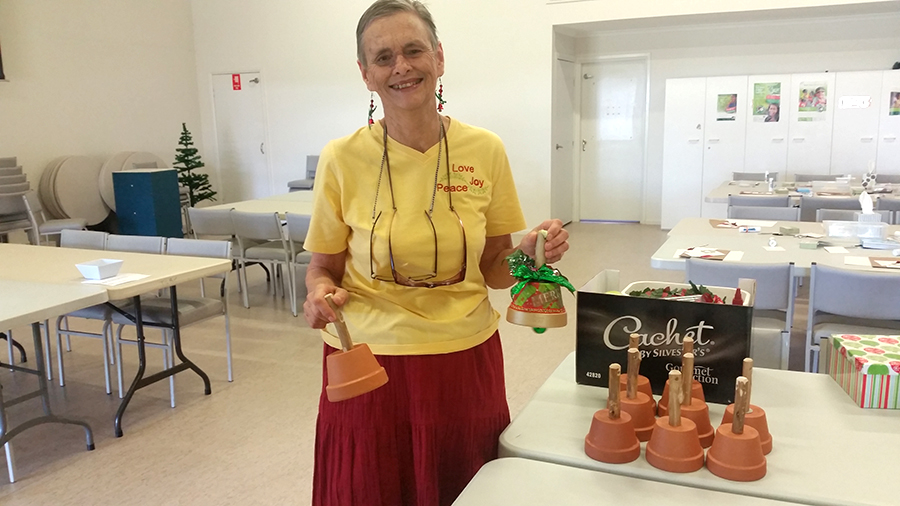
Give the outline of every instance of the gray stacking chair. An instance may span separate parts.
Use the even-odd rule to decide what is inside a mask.
[[[824,181],[836,181],[838,175],[832,174],[794,174],[794,182],[801,182]]]
[[[767,172],[732,172],[732,181],[766,181]],[[769,179],[777,180],[778,172],[769,172],[768,175]]]
[[[807,196],[802,196],[800,202],[800,221],[815,221],[816,217],[816,211],[819,209],[847,209],[860,211],[861,207],[857,197]]]
[[[9,232],[20,230],[30,230],[31,224],[22,198],[23,192],[6,194],[0,193],[0,242],[6,242],[6,238]]]
[[[795,288],[793,263],[781,264],[760,264],[730,263],[699,259],[686,259],[686,279],[698,284],[729,287],[737,287],[739,279],[756,279],[756,289],[751,334],[751,356],[754,360],[754,364],[761,367],[787,369],[790,345],[790,335],[794,312]]]
[[[275,286],[273,291],[277,297],[279,285],[282,285],[282,297],[284,293],[284,278],[281,274],[284,270],[291,271],[290,249],[283,231],[278,213],[257,213],[232,210],[231,215],[235,234],[238,238],[239,252],[239,274],[242,278],[242,283],[244,287],[243,296],[243,304],[245,308],[249,308],[249,300],[246,273],[246,266],[251,262],[275,264],[276,268],[273,278]],[[293,283],[288,283],[288,288],[293,291]]]
[[[839,209],[816,209],[816,221],[821,222],[827,220],[850,221],[857,221],[857,214],[861,210]],[[880,221],[884,223],[890,223],[892,218],[892,212],[885,210],[877,210],[873,213],[880,215]]]
[[[900,223],[897,217],[898,213],[900,210],[900,198],[889,198],[881,197],[876,200],[875,205],[875,210],[885,210],[892,211],[892,221],[889,223],[896,224]]]
[[[306,215],[286,213],[285,217],[287,225],[288,238],[292,262],[291,267],[292,299],[291,297],[292,310],[293,316],[298,316],[297,299],[297,267],[301,265],[308,265],[313,255],[302,247],[305,242],[309,227],[311,217]]]
[[[305,190],[311,190],[313,186],[319,158],[319,155],[308,155],[306,159],[306,177],[303,179],[293,180],[288,182],[289,193],[290,192]]]
[[[228,307],[228,293],[226,289],[219,298],[178,296],[178,315],[179,329],[215,317],[224,316],[228,381],[233,381],[232,351]],[[145,342],[145,346],[162,348],[164,352],[165,367],[174,367],[173,328],[171,298],[167,296],[161,297],[148,297],[140,299],[144,326],[157,327],[162,330],[163,339],[161,343]],[[231,259],[231,242],[226,240],[206,240],[171,238],[167,240],[166,255],[218,258]],[[124,392],[123,375],[121,364],[121,344],[135,344],[134,340],[122,338],[122,330],[127,325],[134,325],[130,320],[117,313],[113,315],[113,322],[118,324],[116,331],[116,352],[120,398]],[[170,405],[175,408],[174,376],[170,376]],[[210,277],[227,280],[228,272]]]
[[[895,184],[900,183],[900,175],[896,174],[877,174],[876,179],[876,183],[884,183]]]
[[[30,190],[30,182],[25,182],[12,184],[0,185],[0,195],[7,195],[12,194],[17,196],[29,190]]]
[[[31,223],[31,242],[35,245],[42,245],[41,238],[59,235],[61,231],[66,229],[73,230],[85,230],[87,225],[86,219],[57,219],[47,220],[45,216],[39,199],[35,191],[28,191],[22,196],[29,219]]]
[[[895,273],[844,269],[811,263],[809,306],[806,334],[805,370],[816,372],[819,367],[820,341],[834,334],[900,334],[900,277]]]
[[[4,167],[0,168],[0,177],[20,175],[23,174],[23,170],[21,166],[14,167]]]
[[[787,195],[728,195],[728,204],[732,206],[752,206],[775,207],[789,207],[791,204],[791,197]]]
[[[15,184],[25,183],[27,180],[26,175],[22,174],[16,175],[10,175],[0,176],[0,186],[5,186]]]
[[[194,239],[227,240],[232,244],[231,250],[233,263],[233,270],[239,269],[239,260],[240,248],[234,230],[234,226],[231,216],[231,209],[212,209],[191,207],[187,210]],[[268,282],[270,278],[268,270],[264,264],[256,263],[251,263],[247,265],[260,265],[266,272]],[[242,279],[238,274],[238,291],[242,292]],[[258,244],[262,241],[254,242],[245,238],[245,245]]]
[[[751,219],[764,220],[787,221],[799,221],[800,212],[800,208],[790,207],[774,207],[752,206],[729,206],[727,210],[727,217],[730,219]]]

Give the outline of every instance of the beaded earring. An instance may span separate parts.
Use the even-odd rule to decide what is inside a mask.
[[[443,107],[446,102],[443,98],[443,90],[442,81],[439,77],[439,86],[438,90],[435,94],[438,101],[438,105],[437,109],[440,113],[445,108]]]
[[[371,128],[374,123],[373,114],[377,108],[374,103],[374,92],[372,92],[370,96],[370,104],[368,114],[368,127]]]

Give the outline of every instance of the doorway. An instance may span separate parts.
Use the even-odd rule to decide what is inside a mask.
[[[580,220],[587,221],[641,222],[643,213],[643,185],[646,143],[648,66],[646,57],[608,59],[581,64],[581,144],[579,194]]]
[[[212,75],[215,126],[221,202],[227,203],[264,197],[273,194],[273,176],[269,167],[266,146],[266,127],[261,78],[259,73],[237,73],[233,74],[216,74]]]

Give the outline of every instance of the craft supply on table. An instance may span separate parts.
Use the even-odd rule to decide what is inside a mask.
[[[745,424],[745,416],[749,407],[749,380],[744,377],[738,377],[735,394],[734,415],[731,423],[724,423],[718,427],[713,445],[708,452],[706,465],[710,472],[720,477],[734,481],[755,481],[764,477],[767,469],[766,458],[763,452],[759,434],[755,428]]]
[[[532,259],[519,249],[506,258],[511,272],[509,273],[519,281],[511,289],[511,301],[506,314],[507,321],[514,324],[532,327],[535,332],[542,333],[548,328],[564,327],[568,321],[563,303],[560,286],[567,288],[572,294],[576,290],[561,273],[546,264],[544,247],[547,235],[547,230],[541,230],[537,235],[535,250],[536,258]]]
[[[833,336],[821,346],[831,346],[828,358],[828,373],[851,398],[856,405],[862,408],[891,409],[900,409],[900,335],[866,335],[845,334]]]
[[[585,453],[592,459],[609,463],[625,463],[635,461],[640,455],[640,442],[637,438],[630,414],[621,410],[620,399],[620,390],[617,388],[620,382],[620,364],[611,364],[609,368],[608,395],[606,409],[599,410],[594,414],[589,432],[585,438]]]
[[[764,454],[769,454],[773,447],[773,439],[771,433],[769,432],[767,419],[765,411],[758,406],[752,404],[751,400],[752,392],[752,380],[753,360],[749,357],[744,359],[742,367],[742,376],[748,379],[747,390],[747,400],[748,406],[744,421],[748,425],[756,429],[759,434],[761,444]],[[734,416],[735,404],[731,403],[726,409],[723,415],[722,424],[731,423]]]
[[[669,414],[657,419],[649,442],[646,448],[646,459],[652,466],[669,472],[688,473],[701,469],[704,462],[704,452],[700,442],[696,424],[689,419],[681,417],[681,411],[682,375],[680,371],[674,370],[669,373],[670,389],[668,403],[671,407]]]
[[[642,442],[649,440],[654,429],[655,419],[655,402],[652,396],[638,391],[638,380],[641,358],[639,350],[633,348],[628,350],[626,395],[621,401],[622,410],[631,416],[637,437]]]

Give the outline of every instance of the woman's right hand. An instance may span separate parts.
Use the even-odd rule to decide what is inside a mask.
[[[338,317],[331,308],[325,298],[325,294],[332,294],[332,300],[338,307],[342,307],[347,301],[349,297],[349,292],[342,288],[332,285],[318,284],[313,291],[308,294],[303,306],[304,315],[311,328],[316,329],[321,329],[325,327],[327,323],[334,322]]]

